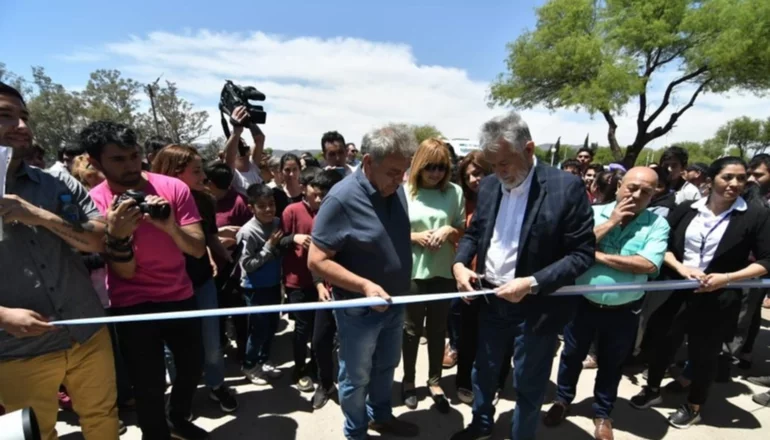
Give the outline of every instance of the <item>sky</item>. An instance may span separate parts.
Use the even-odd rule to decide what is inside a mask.
[[[535,9],[543,0],[410,1],[366,2],[345,0],[256,2],[219,2],[192,0],[110,2],[89,0],[58,2],[31,0],[1,0],[0,5],[0,60],[14,73],[31,78],[30,66],[43,66],[54,81],[75,90],[85,87],[90,72],[99,68],[118,69],[125,75],[147,84],[161,77],[176,83],[183,97],[210,114],[211,131],[202,140],[221,135],[217,105],[224,79],[255,86],[267,95],[266,146],[281,150],[319,149],[322,132],[337,130],[350,142],[359,143],[365,131],[389,122],[435,125],[446,137],[476,139],[482,122],[509,109],[486,105],[490,82],[505,70],[506,44],[536,25]],[[733,93],[726,95],[703,95],[669,135],[652,144],[653,148],[680,141],[701,141],[712,137],[717,127],[737,116],[767,117],[765,104],[758,97]],[[587,133],[592,140],[606,146],[606,124],[601,116],[568,110],[552,112],[542,108],[521,111],[537,143],[553,143],[560,135],[564,144],[581,144]],[[635,132],[634,117],[618,116],[620,145],[632,142]],[[661,97],[665,81],[677,72],[668,72],[652,86],[652,101]],[[681,105],[689,96],[685,89],[673,103]]]

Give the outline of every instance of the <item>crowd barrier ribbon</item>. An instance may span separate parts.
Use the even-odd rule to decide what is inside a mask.
[[[50,323],[57,326],[72,325],[109,324],[129,322],[227,316],[262,313],[285,313],[303,311],[406,304],[494,294],[494,290],[482,290],[471,292],[456,292],[399,296],[394,296],[389,303],[380,298],[360,298],[338,301],[244,307],[200,310],[88,318],[54,321]],[[601,285],[578,285],[562,287],[550,296],[566,296],[598,293],[643,291],[650,292],[695,289],[700,285],[697,281],[685,280],[672,280],[670,281],[654,281],[642,283],[620,283]],[[731,288],[770,288],[770,279],[754,279],[729,284]]]

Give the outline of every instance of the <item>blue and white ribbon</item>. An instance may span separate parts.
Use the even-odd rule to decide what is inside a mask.
[[[244,307],[171,312],[101,317],[54,321],[50,323],[57,326],[74,325],[112,324],[116,323],[212,317],[228,316],[263,313],[284,313],[306,311],[407,304],[495,294],[492,289],[470,292],[457,292],[398,296],[392,297],[390,303],[378,297],[372,298],[367,297],[338,301]],[[621,283],[602,285],[579,285],[562,287],[549,296],[566,296],[605,293],[618,293],[644,291],[648,292],[696,289],[699,285],[698,281],[682,280],[654,281],[642,283]],[[755,279],[730,284],[730,288],[770,288],[770,279]]]

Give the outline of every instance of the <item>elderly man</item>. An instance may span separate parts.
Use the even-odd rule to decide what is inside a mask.
[[[514,386],[518,395],[511,432],[513,440],[530,440],[534,438],[557,343],[557,333],[566,325],[576,299],[548,297],[559,287],[570,284],[594,263],[595,242],[591,209],[585,196],[583,182],[577,177],[538,163],[534,155],[535,145],[526,124],[516,112],[488,121],[482,128],[481,146],[496,175],[482,180],[474,218],[459,244],[453,271],[460,291],[470,291],[479,279],[485,288],[494,289],[496,294],[474,300],[483,301],[480,312],[479,347],[473,373],[473,421],[469,427],[453,436],[452,440],[476,440],[490,438],[494,422],[494,401],[500,369],[510,348],[514,346]],[[478,274],[467,268],[476,256]]]
[[[18,91],[0,82],[0,145],[11,146],[14,157],[8,165],[6,196],[0,199],[0,214],[4,236],[0,242],[0,260],[4,274],[0,289],[0,330],[0,402],[9,412],[31,406],[36,413],[42,440],[57,439],[55,428],[58,411],[57,392],[62,384],[67,387],[86,440],[117,440],[119,428],[114,362],[110,336],[106,327],[97,325],[55,327],[47,321],[102,316],[104,310],[78,251],[102,253],[105,227],[104,221],[88,194],[69,174],[62,173],[57,177],[23,163],[24,151],[31,146],[32,133],[27,123],[29,117],[24,101]]]
[[[594,408],[595,439],[610,440],[614,438],[610,414],[613,408],[622,374],[622,365],[634,347],[643,290],[630,292],[610,292],[584,295],[575,317],[564,329],[564,345],[559,368],[556,400],[544,418],[546,426],[556,426],[564,420],[574,399],[583,361],[593,341],[597,339],[598,370],[594,387]],[[660,269],[667,249],[669,226],[665,218],[646,210],[656,190],[658,177],[655,170],[645,167],[631,168],[624,177],[617,192],[616,202],[594,207],[595,236],[597,240],[596,263],[577,280],[577,284],[600,285],[629,282],[644,283]]]
[[[309,269],[331,283],[333,298],[340,300],[364,296],[383,300],[380,306],[339,309],[334,311],[340,344],[339,357],[339,399],[345,418],[344,432],[348,440],[366,440],[368,429],[397,436],[417,436],[419,431],[415,425],[395,419],[392,414],[391,394],[394,372],[400,361],[404,318],[404,306],[388,306],[385,301],[396,295],[409,293],[412,262],[409,220],[405,195],[401,183],[417,144],[411,129],[402,125],[389,125],[366,134],[362,142],[363,164],[352,176],[335,185],[324,200],[315,219],[308,259]]]

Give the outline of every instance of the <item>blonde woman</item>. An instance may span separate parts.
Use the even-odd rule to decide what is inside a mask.
[[[451,162],[449,149],[442,141],[433,138],[423,141],[413,158],[410,175],[406,188],[410,220],[413,264],[411,294],[423,294],[449,292],[456,290],[451,268],[455,253],[455,243],[464,229],[465,223],[465,203],[461,187],[451,182]],[[439,383],[441,376],[449,301],[435,301],[407,305],[403,342],[404,376],[402,388],[402,397],[406,406],[413,410],[418,406],[415,388],[415,367],[420,336],[427,330],[429,366],[428,388],[437,408],[442,413],[449,412],[449,403]]]

